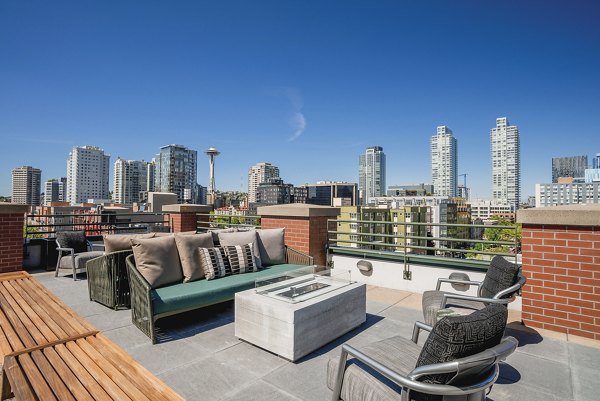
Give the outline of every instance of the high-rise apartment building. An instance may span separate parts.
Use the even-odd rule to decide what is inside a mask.
[[[597,153],[592,159],[592,168],[595,169],[600,169],[600,153]]]
[[[358,192],[356,183],[322,181],[315,184],[305,184],[307,191],[306,203],[315,205],[334,206],[334,199],[339,198],[347,200],[348,206],[355,206],[357,203],[357,194]]]
[[[41,170],[30,166],[23,166],[12,169],[12,184],[11,203],[24,204],[36,206],[40,206],[41,197],[40,193],[41,181]]]
[[[518,126],[510,126],[507,117],[496,118],[496,127],[490,130],[491,153],[492,169],[492,199],[515,206],[515,210],[519,207],[520,199],[520,183],[521,179],[520,168],[520,143]]]
[[[386,192],[386,161],[382,146],[374,146],[366,149],[365,153],[359,156],[359,197],[362,204],[367,204],[372,197],[384,196]]]
[[[147,184],[148,162],[137,160],[126,160],[119,158],[115,161],[114,168],[113,195],[113,199],[116,203],[125,204],[131,204],[142,201],[143,192],[147,192]]]
[[[146,182],[146,187],[148,192],[154,192],[155,190],[155,179],[156,163],[156,159],[154,158],[149,162],[147,163]]]
[[[257,191],[258,187],[261,183],[265,183],[270,182],[270,180],[279,178],[279,168],[269,163],[261,162],[263,163],[258,163],[250,168],[248,172],[248,202],[258,202],[257,197]]]
[[[49,179],[51,180],[46,181],[44,187],[44,200],[43,202],[45,206],[50,206],[51,202],[64,201],[65,197],[65,182],[54,179]]]
[[[85,202],[89,199],[109,199],[109,167],[110,155],[105,154],[101,148],[93,146],[73,147],[67,161],[67,192],[66,201],[72,203],[81,203]]]
[[[181,145],[170,144],[160,148],[160,152],[156,157],[155,180],[155,191],[160,192],[171,192],[177,194],[178,198],[178,203],[183,203],[187,200],[194,200],[197,196],[197,151],[185,147]]]
[[[430,142],[431,146],[431,166],[432,182],[435,196],[440,196],[457,197],[457,171],[458,167],[457,154],[457,141],[454,137],[452,131],[446,126],[438,126],[436,135],[433,135]]]
[[[573,156],[569,157],[562,157],[552,158],[552,183],[558,183],[559,178],[566,177],[570,177],[576,179],[582,179],[588,166],[588,161],[587,156]]]

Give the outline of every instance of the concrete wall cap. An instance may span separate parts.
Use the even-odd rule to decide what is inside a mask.
[[[187,204],[174,204],[172,205],[165,205],[161,208],[163,212],[179,213],[208,213],[213,210],[212,205]]]
[[[257,207],[257,213],[262,217],[278,216],[279,217],[314,217],[318,216],[335,217],[339,215],[340,209],[339,207],[334,207],[296,203],[294,204],[288,204],[265,206]]]
[[[4,203],[0,203],[0,214],[10,214],[27,213],[31,210],[29,205],[22,204]]]
[[[540,225],[562,225],[585,226],[600,226],[600,204],[586,204],[584,205],[567,205],[548,207],[522,209],[517,211],[517,223]]]

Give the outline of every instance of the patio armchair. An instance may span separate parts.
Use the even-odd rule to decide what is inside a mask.
[[[518,342],[514,337],[503,337],[507,318],[507,309],[500,305],[492,304],[467,316],[448,316],[443,318],[432,327],[420,322],[416,322],[411,340],[397,336],[373,343],[359,350],[347,344],[342,345],[341,357],[329,360],[327,378],[328,387],[333,390],[333,401],[391,401],[395,400],[440,401],[484,401],[486,391],[494,384],[499,375],[499,362],[505,359],[516,349]],[[422,347],[417,344],[420,330],[430,331],[429,336]]]
[[[92,246],[86,238],[84,231],[61,231],[56,234],[56,238],[58,257],[55,274],[57,278],[60,269],[68,269],[72,271],[73,279],[76,280],[77,271],[85,271],[87,261],[97,257],[102,256],[104,252],[100,251],[92,251]]]
[[[465,273],[462,278],[452,278],[455,273],[449,278],[438,278],[436,290],[423,292],[422,305],[425,323],[433,326],[438,318],[438,314],[443,310],[451,314],[468,314],[489,304],[493,303],[506,305],[515,300],[515,295],[526,282],[526,278],[522,275],[520,266],[509,261],[500,256],[495,256],[491,261],[483,281],[471,281]],[[444,283],[451,284],[455,289],[462,288],[468,289],[471,285],[478,287],[476,296],[442,291],[440,286]]]

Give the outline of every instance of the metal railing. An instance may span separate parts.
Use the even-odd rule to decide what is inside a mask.
[[[87,236],[118,233],[158,231],[165,232],[170,232],[171,222],[170,214],[166,213],[104,213],[68,214],[45,214],[41,215],[37,214],[27,215],[24,231],[25,238],[43,238],[54,237],[58,231],[63,231],[84,230]]]
[[[519,263],[520,242],[518,225],[492,225],[407,222],[401,222],[343,219],[328,220],[328,254],[350,254],[365,257],[380,257],[388,259],[403,261],[406,267],[409,261],[447,262],[459,259],[461,264],[466,264],[475,267],[485,267],[488,262],[480,259],[497,255],[515,259],[515,263]]]
[[[212,229],[233,228],[261,228],[261,216],[255,215],[239,215],[225,214],[203,213],[196,213],[196,228],[197,232],[204,232]]]

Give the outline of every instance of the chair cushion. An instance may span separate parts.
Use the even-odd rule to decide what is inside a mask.
[[[74,249],[74,253],[79,253],[88,251],[87,243],[84,231],[60,231],[56,233],[56,239],[58,244],[63,248],[70,248]]]
[[[137,268],[140,273],[148,282],[152,288],[156,288],[183,281],[183,274],[176,245],[174,236],[162,237],[145,239],[135,238],[131,239],[132,246]]]
[[[258,269],[254,262],[255,258],[253,250],[253,244],[250,243],[245,245],[223,246],[231,268],[231,274],[237,274],[257,271]]]
[[[492,260],[481,286],[481,296],[488,298],[492,298],[498,293],[515,284],[516,283],[519,271],[519,265],[513,263],[500,256],[496,255]],[[505,298],[513,295],[509,294]]]
[[[200,261],[200,257],[199,248],[213,248],[214,246],[212,235],[209,233],[191,235],[183,233],[179,234],[179,233],[174,236],[181,264],[184,277],[184,282],[192,281],[200,279],[204,277],[204,271]]]
[[[219,232],[219,244],[224,247],[226,246],[245,245],[251,243],[253,244],[254,263],[258,269],[262,268],[262,262],[261,264],[260,254],[257,243],[257,237],[256,230],[252,230],[248,231],[224,232]]]
[[[476,354],[499,344],[503,336],[505,330],[508,314],[506,306],[497,304],[491,304],[466,316],[448,316],[441,319],[435,324],[422,349],[415,367],[451,361]],[[422,381],[429,383],[442,384],[450,384],[456,373],[446,373],[444,374],[430,375],[422,377]]]
[[[347,363],[347,367],[342,385],[341,398],[345,401],[394,401],[399,400],[400,386],[356,359],[350,358]],[[396,336],[370,344],[360,349],[360,351],[401,374],[405,375],[414,369],[421,347],[410,340],[399,336]],[[330,389],[334,389],[339,363],[339,358],[333,358],[329,360],[327,371],[327,384]]]
[[[105,251],[106,254],[118,251],[128,250],[132,250],[131,239],[135,238],[139,239],[143,239],[154,238],[156,235],[156,233],[146,233],[142,234],[108,234],[103,236]]]
[[[224,249],[220,247],[214,248],[198,248],[200,265],[204,273],[205,280],[210,280],[231,275],[231,267],[227,256]]]
[[[203,279],[185,283],[181,283],[153,290],[152,298],[155,314],[159,315],[181,310],[187,310],[201,307],[230,300],[234,298],[236,292],[254,288],[256,279],[270,276],[276,274],[299,269],[304,266],[292,264],[283,264],[251,273],[234,275],[212,280],[207,280]]]
[[[422,306],[425,323],[433,327],[437,320],[437,313],[440,308],[441,302],[444,294],[452,294],[449,292],[432,290],[424,292],[422,298]],[[469,314],[476,310],[481,309],[486,306],[483,303],[474,301],[451,299],[445,308],[452,309],[459,314]]]
[[[83,252],[76,254],[74,260],[76,269],[82,269],[86,268],[86,263],[90,260],[104,255],[104,252],[100,251],[91,251],[87,252]],[[68,269],[72,269],[73,265],[72,266],[73,261],[70,255],[65,255],[61,258],[59,268]]]
[[[285,244],[285,234],[283,228],[278,228],[276,229],[260,229],[256,230],[257,238],[257,245],[259,250],[261,262],[263,266],[268,266],[278,264],[286,263]]]

